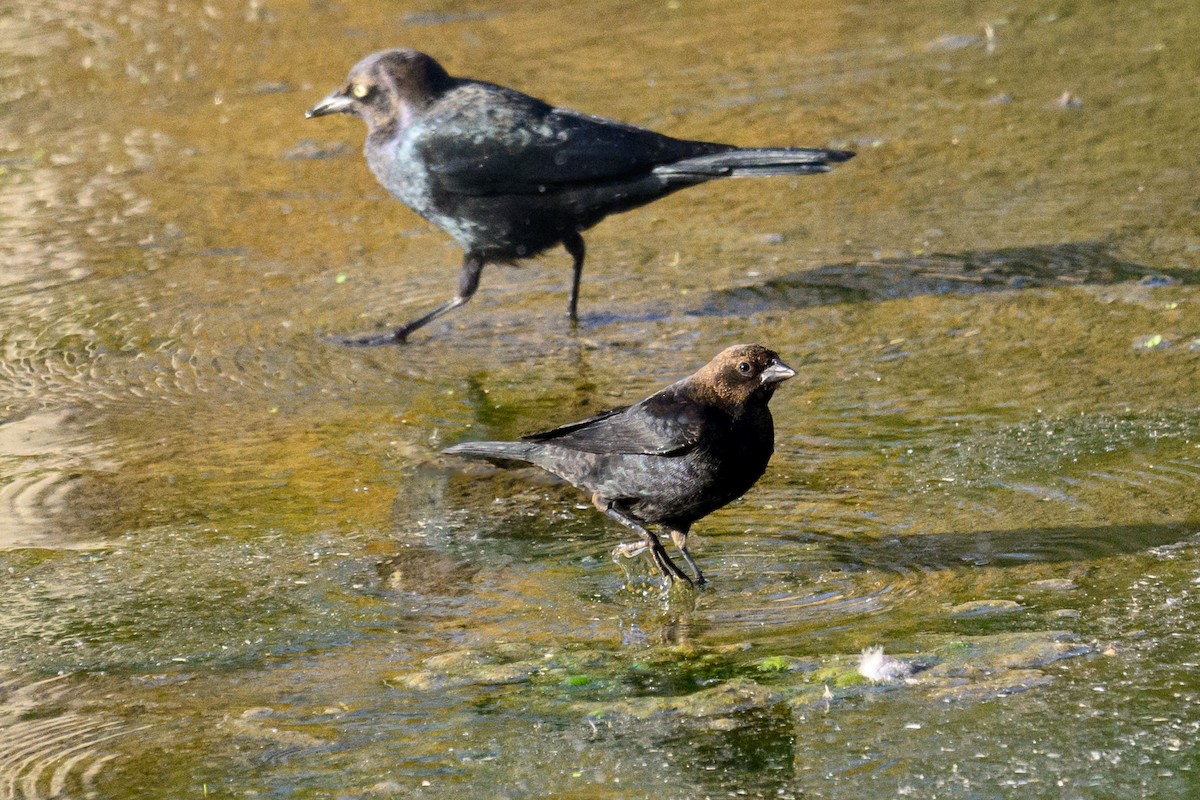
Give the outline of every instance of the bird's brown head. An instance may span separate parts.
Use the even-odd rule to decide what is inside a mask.
[[[375,53],[363,59],[350,70],[346,83],[334,91],[306,112],[306,119],[338,113],[353,114],[363,119],[372,131],[394,126],[405,127],[415,113],[425,108],[454,82],[436,60],[426,54],[407,49],[393,49]]]
[[[777,353],[759,344],[733,346],[724,350],[687,380],[691,388],[701,398],[736,415],[745,407],[758,403],[767,404],[779,383],[796,375],[795,371],[782,362]]]

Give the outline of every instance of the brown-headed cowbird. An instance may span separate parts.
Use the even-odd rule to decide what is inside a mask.
[[[740,148],[724,144],[676,139],[629,125],[553,106],[507,87],[450,76],[432,57],[412,50],[396,49],[372,54],[351,68],[347,82],[307,111],[308,118],[337,113],[355,114],[369,126],[364,151],[368,166],[383,186],[417,213],[448,233],[465,251],[457,293],[450,301],[388,334],[347,340],[347,344],[371,345],[405,341],[412,332],[445,313],[468,302],[476,290],[484,264],[532,257],[560,243],[573,258],[573,276],[568,305],[569,318],[574,322],[586,246],[580,234],[610,214],[633,209],[684,188],[718,178],[799,175],[829,171],[832,164],[852,158],[853,152],[802,148]]]
[[[545,432],[524,436],[522,441],[466,442],[444,449],[444,453],[484,459],[497,463],[526,462],[549,471],[590,494],[593,504],[608,516],[639,533],[665,578],[689,580],[670,559],[660,541],[646,526],[652,524],[664,526],[701,585],[705,579],[685,546],[691,524],[746,493],[763,473],[773,452],[773,422],[768,404],[778,384],[796,374],[773,351],[758,345],[737,345],[724,350],[700,370],[633,405],[609,411]]]

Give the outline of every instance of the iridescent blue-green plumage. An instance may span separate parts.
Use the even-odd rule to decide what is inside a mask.
[[[389,335],[359,342],[403,341],[412,331],[470,299],[485,263],[531,257],[561,243],[574,258],[574,274],[568,309],[574,319],[585,249],[581,234],[609,215],[635,208],[684,188],[718,178],[799,175],[825,172],[854,155],[848,151],[801,148],[740,148],[726,144],[678,139],[626,124],[553,106],[508,87],[450,76],[433,58],[413,50],[397,49],[369,55],[351,70],[347,83],[308,111],[310,117],[344,112],[361,117],[369,127],[364,152],[370,169],[385,188],[417,213],[448,233],[464,250],[463,270],[455,299]]]

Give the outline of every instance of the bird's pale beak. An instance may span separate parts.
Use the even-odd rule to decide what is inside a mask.
[[[305,117],[309,119],[336,113],[351,113],[354,100],[340,91],[334,91],[307,111]]]
[[[761,374],[761,382],[765,385],[775,384],[796,376],[796,371],[777,359],[776,358]]]

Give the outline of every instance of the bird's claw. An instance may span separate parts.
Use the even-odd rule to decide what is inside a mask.
[[[612,549],[611,554],[614,561],[623,558],[634,558],[640,555],[647,549],[647,544],[640,542],[628,542],[619,544]]]
[[[661,545],[657,548],[650,544],[643,542],[627,542],[615,546],[611,552],[613,560],[617,561],[622,558],[635,558],[650,549],[652,558],[661,575],[673,584],[678,580],[682,580],[690,586],[694,585],[693,581],[675,565]]]
[[[390,332],[370,335],[354,336],[334,336],[328,337],[327,341],[336,344],[348,347],[373,347],[390,345],[405,344],[407,341],[406,337],[395,332]]]
[[[677,580],[683,581],[689,586],[694,586],[692,579],[676,566],[664,552],[660,554],[656,554],[656,560],[662,573],[669,581],[673,583]]]

